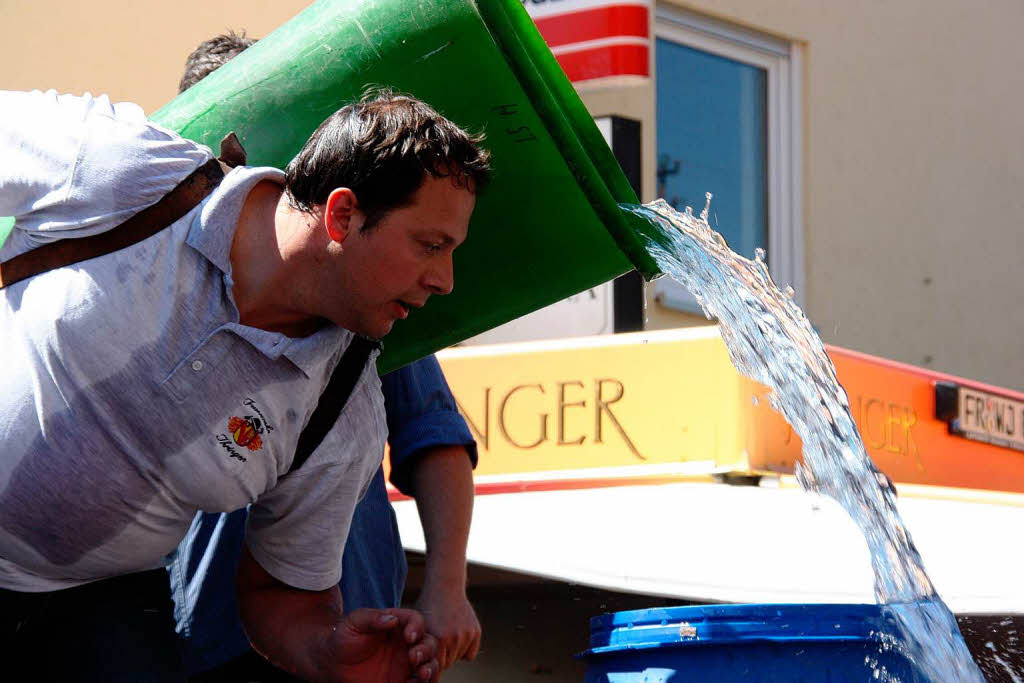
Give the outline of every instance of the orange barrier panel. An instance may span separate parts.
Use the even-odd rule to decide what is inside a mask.
[[[980,397],[1002,398],[1004,405],[1015,415],[1009,421],[1018,435],[1023,427],[1018,402],[1024,403],[1024,394],[831,346],[827,349],[836,366],[838,378],[847,392],[852,412],[860,430],[866,449],[876,465],[897,482],[1016,492],[1024,492],[1024,453],[1011,447],[973,440],[951,432],[950,421],[958,416],[954,406],[943,419],[936,418],[936,386],[947,385],[967,389],[968,401]],[[790,473],[800,453],[800,443],[780,417],[769,409],[756,415],[762,447],[752,451],[748,465],[753,469]],[[965,417],[969,420],[976,415],[994,429],[997,415],[980,415],[967,404]],[[961,424],[976,437],[986,438],[984,425]]]

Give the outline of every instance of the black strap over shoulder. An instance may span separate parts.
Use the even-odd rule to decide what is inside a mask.
[[[43,245],[0,264],[0,289],[35,275],[115,252],[135,244],[161,231],[187,214],[217,187],[224,175],[221,164],[214,158],[198,168],[155,204],[146,208],[111,230],[86,237],[60,240]]]
[[[295,454],[289,473],[294,472],[303,464],[322,442],[341,414],[365,367],[370,354],[375,349],[380,347],[378,342],[356,335],[344,352],[320,397],[319,402],[308,423],[300,435]]]
[[[118,251],[140,242],[170,226],[188,213],[215,189],[228,171],[235,166],[245,164],[246,154],[235,133],[231,132],[221,141],[221,158],[210,160],[195,170],[156,203],[144,209],[109,231],[85,237],[54,241],[0,263],[0,289],[39,274]]]

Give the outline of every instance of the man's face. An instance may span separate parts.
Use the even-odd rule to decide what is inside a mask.
[[[342,286],[335,290],[337,314],[330,316],[335,323],[367,336],[381,338],[390,331],[395,321],[407,317],[411,308],[421,308],[432,294],[448,294],[453,288],[453,252],[466,238],[471,215],[475,205],[475,195],[467,189],[456,186],[451,179],[428,176],[414,195],[411,205],[390,210],[368,231],[360,231],[355,223],[342,244],[340,280]]]

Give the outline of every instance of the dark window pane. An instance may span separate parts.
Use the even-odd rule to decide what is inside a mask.
[[[714,195],[709,223],[723,235],[732,249],[751,258],[756,247],[767,248],[766,89],[767,73],[762,69],[694,49],[663,39],[656,42],[657,106],[658,194],[680,210],[689,204],[697,214],[704,207],[706,191]]]

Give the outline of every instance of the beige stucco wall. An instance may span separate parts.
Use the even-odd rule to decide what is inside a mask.
[[[1024,128],[1018,123],[1024,103],[1024,4],[1016,0],[898,0],[894,2],[795,0],[690,0],[680,6],[806,44],[805,193],[806,304],[809,316],[828,342],[1024,390],[1024,362],[1019,361],[1018,340],[1024,337],[1024,307],[1019,302],[1017,268],[1024,202]],[[106,92],[116,99],[132,99],[152,112],[172,97],[185,55],[199,40],[229,28],[246,28],[252,36],[264,35],[306,5],[298,0],[181,0],[177,3],[45,0],[0,0],[0,41],[6,56],[0,64],[0,87]],[[644,200],[652,199],[655,151],[653,86],[583,88],[582,96],[594,115],[619,114],[644,121]],[[649,327],[664,327],[693,322],[650,302]]]
[[[79,3],[71,0],[0,0],[0,41],[5,57],[0,63],[0,89],[56,89],[63,92],[107,93],[115,100],[130,100],[139,104],[151,113],[174,97],[187,54],[201,41],[230,29],[245,29],[251,37],[262,37],[310,4],[299,0],[181,0],[177,2],[96,0]]]
[[[1024,128],[1020,123],[1024,97],[1024,5],[1017,0],[898,0],[894,2],[795,0],[673,0],[673,4],[805,45],[805,190],[806,310],[827,342],[1012,388],[1024,390],[1024,367],[1019,342],[1024,336],[1024,312],[1020,292],[1020,237],[1024,224]],[[689,321],[650,302],[650,326],[660,327]],[[618,107],[610,95],[583,94],[596,115]],[[643,123],[653,128],[653,95],[644,95],[631,109],[646,112]],[[648,174],[653,174],[653,156],[645,145]]]

